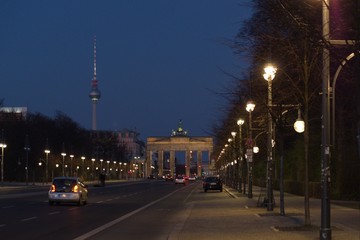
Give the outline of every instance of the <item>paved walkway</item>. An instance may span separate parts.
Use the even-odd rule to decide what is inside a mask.
[[[172,240],[186,240],[190,239],[205,240],[232,240],[236,239],[277,240],[288,239],[293,240],[320,239],[321,214],[320,210],[321,203],[319,199],[310,199],[310,210],[311,226],[304,227],[304,198],[300,196],[285,194],[285,216],[280,216],[278,203],[279,199],[279,192],[274,190],[274,195],[276,203],[273,211],[269,211],[264,207],[259,207],[257,202],[262,203],[265,189],[253,186],[253,198],[249,199],[244,195],[232,189],[226,188],[226,191],[234,197],[221,201],[217,200],[215,201],[199,202],[188,204],[187,210],[184,213],[184,222],[174,230],[169,239]],[[360,217],[359,202],[355,202],[353,208],[344,207],[339,205],[331,204],[331,212],[332,240],[356,240],[360,239]]]

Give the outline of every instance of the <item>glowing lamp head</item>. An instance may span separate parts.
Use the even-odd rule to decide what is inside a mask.
[[[275,68],[275,67],[271,65],[267,65],[264,69],[264,73],[263,76],[266,81],[272,81],[275,77],[275,73],[276,75],[277,68]]]

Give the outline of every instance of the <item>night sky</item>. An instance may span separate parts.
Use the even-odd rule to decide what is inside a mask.
[[[176,129],[180,118],[184,128],[191,136],[204,136],[209,134],[212,125],[220,120],[222,116],[221,109],[227,101],[215,93],[224,91],[224,87],[234,81],[222,71],[238,76],[246,70],[246,62],[234,55],[232,50],[224,42],[234,37],[240,28],[243,20],[250,17],[251,11],[249,1],[239,0],[111,0],[63,0],[59,1],[39,0],[0,0],[0,96],[6,107],[28,107],[28,111],[54,117],[57,110],[62,112],[87,129],[91,129],[91,101],[88,95],[90,91],[93,74],[93,39],[96,34],[97,42],[97,79],[102,96],[97,105],[97,130],[121,130],[125,128],[138,131],[142,140],[149,136],[169,136],[172,129]]]

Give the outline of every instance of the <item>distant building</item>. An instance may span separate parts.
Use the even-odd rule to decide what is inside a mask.
[[[144,154],[145,150],[145,146],[144,142],[139,139],[139,133],[135,131],[126,129],[122,129],[124,130],[117,132],[117,137],[119,146],[120,145],[125,146],[126,150],[128,154],[128,159],[132,159],[135,157],[142,157]]]
[[[0,107],[0,121],[17,120],[25,120],[27,115],[27,107]]]

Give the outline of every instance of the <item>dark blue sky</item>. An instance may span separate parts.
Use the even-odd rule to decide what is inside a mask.
[[[224,87],[233,81],[219,69],[238,75],[245,71],[246,63],[234,56],[232,50],[224,44],[224,40],[233,38],[241,26],[241,21],[250,16],[250,1],[238,0],[184,0],[180,1],[162,0],[64,0],[60,1],[38,0],[0,0],[0,75],[1,83],[0,98],[4,99],[4,106],[15,107],[26,106],[31,113],[39,112],[52,118],[56,111],[61,111],[87,129],[91,129],[91,102],[88,96],[91,86],[93,71],[93,36],[97,36],[97,77],[102,95],[97,107],[97,129],[102,130],[120,130],[124,128],[137,130],[144,141],[149,136],[169,136],[177,126],[179,118],[183,120],[183,127],[193,136],[204,136],[211,130],[211,126],[221,118],[222,113],[220,109],[226,101],[214,93],[222,91]]]

